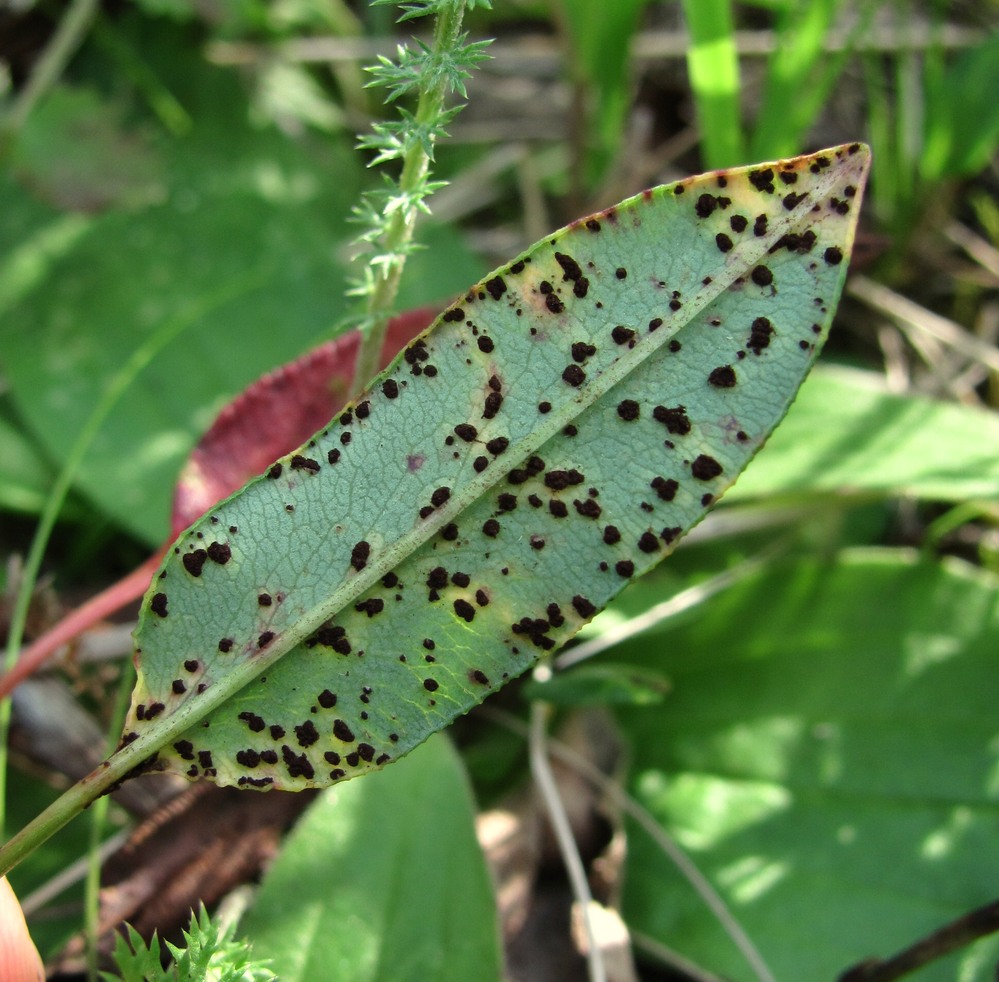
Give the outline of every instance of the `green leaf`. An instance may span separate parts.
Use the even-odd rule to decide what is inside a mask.
[[[775,974],[780,979],[830,979],[867,956],[885,956],[995,896],[995,871],[999,863],[999,747],[995,739],[996,652],[999,648],[999,581],[961,562],[924,563],[902,550],[856,550],[825,561],[782,562],[716,596],[694,617],[660,627],[652,641],[637,638],[606,657],[667,672],[674,684],[664,711],[632,708],[618,717],[634,756],[631,789],[714,883]],[[630,925],[716,973],[738,980],[755,979],[702,901],[642,831],[630,837],[625,911]],[[995,936],[912,977],[923,982],[990,979],[999,951]]]
[[[869,155],[857,144],[808,157],[692,179],[645,193],[553,235],[467,292],[323,432],[203,518],[178,539],[144,600],[136,640],[139,675],[123,739],[130,746],[118,766],[162,749],[144,765],[245,787],[298,789],[363,774],[403,755],[571,636],[625,585],[660,561],[732,482],[783,415],[827,330],[845,272]]]
[[[826,366],[815,371],[803,386],[787,418],[741,481],[732,497],[742,500],[783,495],[843,493],[907,494],[927,499],[955,501],[970,498],[994,500],[999,494],[999,420],[993,412],[918,396],[889,393],[877,374]]]
[[[457,752],[442,735],[431,740],[398,767],[365,781],[327,791],[313,804],[283,845],[240,929],[253,939],[254,956],[269,958],[284,982],[324,982],[332,977],[367,982],[496,980],[501,977],[495,903],[485,863],[474,833],[474,804]]]

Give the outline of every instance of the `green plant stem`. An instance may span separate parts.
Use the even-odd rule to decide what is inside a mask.
[[[4,155],[13,139],[24,124],[39,99],[55,84],[85,36],[98,8],[98,0],[74,0],[60,20],[55,32],[36,64],[27,82],[12,104],[0,123],[0,158]]]
[[[376,270],[374,283],[366,303],[366,327],[357,359],[351,395],[356,395],[376,372],[389,321],[392,315],[405,262],[405,252],[412,240],[419,209],[415,205],[395,210],[382,244],[383,252],[393,256],[392,260]],[[435,29],[432,50],[434,55],[454,49],[458,42],[466,0],[457,0],[439,13]],[[431,157],[423,145],[417,142],[405,155],[399,182],[400,194],[404,196],[417,191],[425,182],[430,169]],[[448,87],[446,78],[441,74],[421,87],[415,118],[417,126],[429,124],[439,119],[443,112]]]
[[[98,982],[100,977],[98,964],[99,952],[100,876],[102,861],[102,842],[111,798],[105,796],[99,799],[90,810],[90,836],[84,902],[84,929],[88,982]],[[135,671],[130,661],[126,660],[122,670],[109,730],[112,735],[120,732],[128,707],[130,694],[135,680]],[[106,754],[113,754],[115,747],[115,737],[109,739]]]

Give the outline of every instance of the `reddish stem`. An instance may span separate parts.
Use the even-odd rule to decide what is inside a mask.
[[[9,672],[0,677],[0,699],[6,697],[23,681],[37,671],[53,653],[92,626],[120,609],[128,603],[141,597],[147,588],[166,551],[166,545],[136,569],[72,611],[50,629],[22,650],[17,663]]]

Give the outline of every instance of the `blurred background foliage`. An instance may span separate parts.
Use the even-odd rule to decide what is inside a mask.
[[[994,896],[999,859],[999,735],[994,704],[999,646],[999,156],[999,5],[993,0],[757,0],[499,0],[466,19],[473,37],[496,37],[489,60],[469,85],[470,104],[437,152],[437,173],[451,183],[435,197],[404,279],[400,307],[443,302],[550,229],[648,186],[688,174],[864,138],[874,148],[874,169],[847,291],[824,362],[747,476],[661,572],[637,585],[589,628],[582,643],[612,650],[549,684],[560,734],[593,759],[702,865],[779,978],[828,978],[869,954],[884,955]],[[363,67],[400,40],[392,9],[338,0],[76,0],[6,3],[0,15],[0,555],[23,554],[54,477],[89,427],[94,428],[51,548],[35,625],[133,567],[167,536],[173,482],[186,455],[219,410],[255,377],[343,330],[351,252],[350,208],[372,180],[354,142],[386,110],[365,86]],[[756,978],[706,906],[648,836],[597,793],[586,807],[628,839],[627,855],[601,899],[622,908],[643,978],[684,978],[683,958],[730,978]],[[524,745],[515,728],[538,686],[513,688],[454,730],[482,810],[504,804],[524,779]],[[924,980],[992,978],[999,944],[988,939],[912,977]],[[32,927],[51,956],[79,917],[74,898],[32,907]],[[22,896],[77,860],[86,844],[67,834],[20,874]],[[12,793],[12,821],[30,817],[55,776],[23,760]],[[73,667],[68,685],[98,720],[114,675]],[[465,800],[460,768],[441,750],[419,766],[448,784],[445,800]],[[301,882],[278,871],[250,924],[290,901]],[[406,808],[407,775],[371,790],[379,809]],[[364,888],[347,850],[320,875]],[[662,600],[693,589],[695,610],[656,612]],[[532,977],[505,933],[512,977]],[[311,848],[305,833],[289,842],[291,864]],[[13,562],[5,568],[7,596],[18,586]]]

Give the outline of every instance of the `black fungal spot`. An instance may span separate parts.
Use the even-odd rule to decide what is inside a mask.
[[[573,597],[571,602],[573,607],[579,616],[585,619],[591,617],[595,614],[597,609],[593,603],[588,599],[578,594]]]
[[[658,496],[661,500],[668,501],[674,500],[676,493],[679,488],[679,483],[674,479],[667,479],[661,476],[656,476],[650,483],[650,487],[656,491]]]
[[[573,387],[578,387],[586,380],[586,374],[577,364],[570,364],[562,371],[562,379],[568,384]]]
[[[737,233],[742,233],[748,227],[748,221],[744,215],[737,214],[730,217],[729,223],[732,230]]]
[[[199,669],[200,665],[199,661],[195,659],[189,659],[184,661],[184,666],[185,670],[191,673],[195,672]]]
[[[180,740],[172,745],[182,760],[189,761],[193,761],[195,758],[193,750],[193,744],[187,740]]]
[[[264,730],[266,726],[265,721],[260,716],[248,711],[246,711],[239,714],[238,719],[245,722],[250,730],[254,732],[260,732]]]
[[[503,402],[503,396],[497,391],[491,391],[487,396],[484,403],[484,409],[482,415],[483,418],[488,419],[494,418],[498,412]]]
[[[774,189],[774,172],[772,168],[751,170],[748,175],[750,183],[760,192],[773,193]]]
[[[767,286],[772,284],[773,280],[773,275],[770,269],[764,265],[756,265],[751,273],[751,278],[754,283],[759,286]]]
[[[498,275],[488,280],[484,285],[487,291],[494,301],[498,301],[506,291],[506,284],[502,278]]]
[[[493,519],[487,519],[482,526],[482,531],[487,537],[494,538],[500,533],[500,526],[497,520]]]
[[[231,558],[231,549],[227,544],[218,542],[212,542],[207,548],[208,557],[214,562],[219,565],[225,565]]]
[[[833,266],[838,265],[842,262],[843,255],[840,249],[836,247],[829,247],[824,252],[823,257],[826,263]]]
[[[448,523],[441,531],[441,537],[447,541],[453,541],[457,539],[459,534],[458,526],[454,523]]]
[[[304,470],[310,473],[318,473],[320,470],[320,464],[316,460],[300,455],[294,455],[291,460],[290,465],[292,470]]]
[[[797,207],[797,205],[808,196],[802,193],[790,192],[782,200],[783,207],[788,211],[790,211]]]
[[[477,589],[475,595],[476,602],[479,607],[489,606],[489,595],[482,589]]]
[[[571,349],[572,356],[575,362],[582,363],[588,358],[596,353],[596,348],[591,344],[581,341],[577,341],[572,344]]]
[[[186,683],[180,679],[176,679],[172,681],[171,686],[172,692],[177,695],[182,695],[187,689]]]
[[[258,638],[258,648],[264,648],[272,641],[275,636],[275,632],[271,631],[263,631]]]
[[[477,340],[477,345],[480,351],[484,353],[491,353],[494,349],[494,344],[491,338],[485,335],[481,335]]]
[[[615,572],[619,575],[625,578],[631,577],[634,573],[634,563],[630,560],[621,560],[615,563]]]
[[[382,598],[369,598],[355,605],[355,611],[362,613],[366,613],[369,618],[371,618],[382,612],[384,608],[384,602]]]
[[[381,389],[384,396],[389,399],[396,399],[399,393],[399,387],[397,382],[393,379],[388,379],[382,383]]]
[[[552,515],[557,518],[564,518],[568,516],[568,509],[565,503],[560,500],[554,499],[549,502],[549,510]]]
[[[545,300],[546,307],[551,313],[556,314],[562,313],[564,310],[564,305],[560,298],[553,292],[551,292],[546,295]]]
[[[335,448],[328,451],[327,457],[328,461],[331,465],[336,464],[340,459],[341,455],[341,451]]]
[[[430,692],[438,691],[439,685],[437,681],[432,678],[428,678],[423,681],[423,685],[424,689]]]
[[[150,608],[152,612],[164,619],[167,615],[168,599],[166,594],[161,592],[153,595],[150,602]]]
[[[607,525],[603,531],[603,540],[605,544],[611,545],[615,544],[621,540],[621,534],[617,527],[613,525]]]
[[[203,549],[197,549],[189,553],[183,554],[182,561],[184,566],[188,573],[195,577],[201,577],[202,569],[208,557],[207,551]]]
[[[351,442],[352,438],[352,434],[349,432],[345,432],[340,435],[340,441],[342,445],[346,446]]]
[[[717,198],[713,195],[709,193],[704,193],[699,196],[695,205],[695,211],[698,216],[703,219],[708,218],[716,209],[719,203]]]
[[[361,540],[354,545],[352,549],[350,563],[355,570],[360,571],[365,568],[370,554],[370,546],[367,541]]]
[[[585,477],[577,469],[565,470],[556,469],[546,473],[544,480],[545,486],[553,490],[562,490],[568,487],[583,483]]]
[[[382,585],[390,589],[396,586],[399,582],[397,574],[393,572],[388,572],[381,580]]]
[[[254,768],[258,766],[261,760],[259,752],[250,748],[237,751],[235,759],[239,765],[249,768]]]
[[[451,575],[451,582],[455,585],[461,588],[465,588],[469,586],[471,580],[469,574],[459,571],[458,571]]]
[[[477,430],[473,425],[466,423],[461,423],[454,427],[454,433],[465,442],[472,442],[477,436]]]
[[[649,321],[648,328],[650,333],[654,332],[657,329],[662,326],[663,322],[662,318],[657,317]]]
[[[347,723],[340,719],[335,719],[332,731],[334,736],[341,741],[345,743],[352,743],[356,738]]]
[[[366,743],[358,743],[357,752],[360,758],[366,762],[370,762],[374,757],[374,747]]]
[[[285,729],[281,726],[277,724],[269,726],[269,732],[271,737],[274,741],[281,739],[285,736]]]
[[[589,218],[585,223],[585,227],[591,232],[595,233],[601,231],[601,225],[599,221],[594,218]]]
[[[430,571],[427,577],[426,584],[431,590],[438,590],[444,588],[448,582],[448,574],[445,568],[441,566],[437,566]]]
[[[565,254],[555,251],[555,259],[563,269],[564,279],[568,281],[575,281],[582,277],[582,270],[578,263],[571,257]]]
[[[203,768],[208,769],[213,768],[214,765],[211,751],[206,750],[202,750],[197,753],[199,763]]]
[[[758,356],[760,355],[762,350],[768,347],[770,343],[770,339],[774,332],[773,324],[765,317],[757,317],[753,322],[751,326],[751,334],[746,344],[746,346]]]
[[[645,553],[650,554],[658,550],[659,546],[657,537],[650,532],[647,531],[642,533],[637,543],[638,548]]]
[[[341,761],[341,757],[338,753],[331,751],[324,752],[324,760],[331,765],[338,765]]]
[[[333,708],[337,702],[337,696],[328,689],[324,689],[317,697],[317,701],[322,708],[327,709]]]
[[[459,307],[456,307],[446,310],[442,316],[442,321],[451,323],[461,321],[465,319],[465,313],[463,309]]]
[[[723,473],[722,465],[715,459],[709,455],[701,454],[692,462],[691,469],[692,474],[696,479],[705,481],[713,479],[717,477]]]
[[[509,439],[505,437],[496,437],[487,442],[486,447],[489,452],[495,456],[503,453],[509,447]]]
[[[724,233],[717,233],[715,237],[716,246],[722,253],[726,253],[732,250],[734,244],[730,236]]]
[[[622,325],[619,325],[614,327],[611,333],[612,340],[619,345],[627,344],[635,338],[635,331]]]
[[[281,475],[283,468],[281,463],[276,463],[267,471],[267,477],[270,479],[277,479]]]
[[[736,375],[734,370],[731,366],[727,365],[714,368],[708,378],[708,382],[712,385],[719,388],[733,388],[736,384]]]
[[[581,501],[577,499],[573,501],[574,508],[580,515],[594,520],[600,517],[602,510],[595,500],[589,498]]]
[[[219,641],[218,646],[219,651],[223,653],[227,653],[232,650],[234,644],[234,640],[230,638],[224,638]]]
[[[639,419],[640,415],[640,407],[638,401],[627,399],[619,403],[617,407],[617,414],[622,420],[629,421],[634,421]]]
[[[451,493],[449,488],[445,486],[437,488],[432,494],[431,499],[431,504],[436,508],[440,507],[448,501]]]
[[[538,409],[539,413],[544,414],[551,412],[552,407],[551,403],[547,401],[544,401],[538,404]]]
[[[306,720],[303,724],[294,726],[296,738],[300,746],[305,747],[311,746],[319,740],[320,735],[314,723],[310,720]]]
[[[541,535],[532,535],[530,538],[530,545],[532,549],[539,551],[545,548],[546,541]]]
[[[487,686],[490,684],[488,677],[479,669],[473,669],[468,674],[469,680],[476,684]]]
[[[464,620],[469,623],[474,619],[475,613],[475,609],[473,605],[464,599],[458,599],[454,601],[453,606],[456,614]]]
[[[542,507],[543,502],[539,496],[535,494],[530,494],[528,497],[528,501],[532,508],[538,508]]]
[[[504,492],[499,495],[497,499],[498,507],[501,512],[506,512],[513,511],[517,506],[517,496],[508,492]]]
[[[302,777],[307,780],[311,780],[315,774],[313,767],[304,753],[296,755],[292,749],[284,744],[281,749],[283,761],[291,778]]]
[[[271,606],[273,601],[271,596],[266,593],[261,593],[258,597],[258,605],[263,607],[267,607]]]

